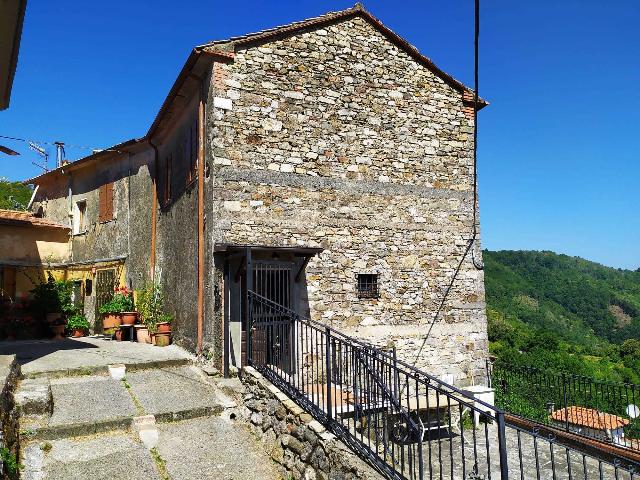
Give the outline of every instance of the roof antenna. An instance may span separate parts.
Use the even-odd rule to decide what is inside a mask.
[[[49,156],[46,150],[41,146],[35,143],[36,142],[29,141],[28,146],[31,150],[35,151],[43,160],[42,164],[32,161],[32,164],[42,169],[46,173],[49,171],[48,166],[48,158]]]
[[[54,142],[54,143],[56,147],[56,168],[63,166],[64,158],[66,155],[64,147],[65,143],[58,141]]]

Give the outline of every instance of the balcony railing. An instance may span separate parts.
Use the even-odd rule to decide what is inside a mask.
[[[640,458],[640,385],[598,381],[592,378],[566,373],[553,373],[532,367],[498,364],[488,366],[492,383],[496,393],[496,404],[507,412],[582,436],[595,439],[613,446],[627,449]]]
[[[504,411],[478,400],[461,390],[398,359],[393,355],[306,318],[254,293],[248,292],[250,332],[248,346],[248,362],[389,479],[569,479],[612,478],[630,480],[637,478],[640,465],[618,458],[598,458],[567,444],[533,426],[510,423]]]

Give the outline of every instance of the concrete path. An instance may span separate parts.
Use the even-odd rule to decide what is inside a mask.
[[[180,350],[91,339],[82,341],[90,347],[52,351],[35,359],[27,359],[25,364],[36,378],[23,380],[17,393],[23,414],[20,421],[23,471],[20,478],[28,480],[87,479],[121,480],[130,479],[254,479],[280,480],[277,470],[259,442],[233,413],[238,406],[234,398],[241,383],[211,378],[195,365],[173,366],[175,360],[191,362]],[[117,363],[133,362],[124,379],[116,380],[105,374],[80,375],[75,369],[80,362],[73,356],[74,369],[64,369],[60,363],[75,351],[84,357],[92,359],[101,372],[107,372],[107,359]],[[151,415],[141,424],[140,416]]]
[[[156,366],[179,365],[193,362],[193,356],[177,346],[173,345],[162,348],[147,344],[124,342],[118,342],[97,337],[85,337],[78,339],[67,338],[61,341],[47,340],[39,340],[0,342],[0,355],[6,355],[15,354],[20,365],[24,377],[47,376],[58,376],[93,373],[106,373],[108,364],[123,363],[130,368],[147,368]]]
[[[165,460],[168,473],[172,479],[191,480],[213,480],[280,479],[274,464],[264,453],[261,443],[243,424],[221,417],[210,417],[205,419],[189,420],[159,426],[159,441],[157,449],[161,457]]]

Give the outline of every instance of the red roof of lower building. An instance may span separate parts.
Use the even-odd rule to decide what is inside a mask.
[[[69,230],[68,226],[46,219],[35,216],[32,212],[6,210],[0,209],[0,224],[11,225],[57,228]]]
[[[624,427],[630,423],[629,420],[619,416],[584,407],[574,406],[557,410],[551,414],[552,419],[559,422],[567,422],[576,425],[599,430],[614,430]]]

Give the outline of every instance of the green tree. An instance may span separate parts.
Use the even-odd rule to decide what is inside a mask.
[[[20,182],[12,182],[5,178],[0,178],[0,209],[17,210],[25,210],[32,194],[32,189],[28,186],[25,185]]]

